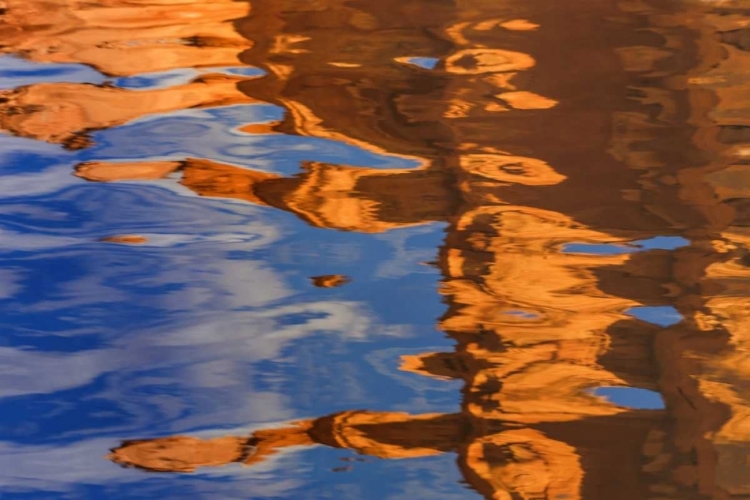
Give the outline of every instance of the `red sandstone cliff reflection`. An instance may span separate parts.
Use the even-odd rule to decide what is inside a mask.
[[[177,68],[223,66],[237,64],[237,53],[251,46],[249,41],[234,30],[231,21],[246,17],[251,7],[247,1],[215,0],[208,2],[197,0],[172,0],[150,1],[112,0],[100,2],[86,2],[78,0],[60,0],[52,2],[40,0],[4,0],[0,32],[2,36],[2,53],[18,54],[37,62],[82,63],[90,65],[108,75],[126,76]]]
[[[251,465],[288,446],[328,445],[383,458],[406,458],[454,452],[466,482],[486,498],[726,498],[750,494],[746,456],[748,415],[746,323],[746,189],[750,112],[744,97],[750,89],[750,64],[744,42],[749,21],[738,2],[713,7],[690,3],[606,2],[576,1],[558,5],[502,5],[490,0],[353,2],[332,0],[308,5],[257,0],[230,35],[223,23],[220,47],[235,46],[235,57],[269,72],[265,78],[228,83],[214,94],[199,81],[164,93],[178,97],[167,109],[247,100],[275,103],[287,109],[285,119],[268,130],[245,130],[247,134],[273,132],[323,137],[421,161],[414,170],[373,169],[307,162],[297,176],[285,177],[205,159],[80,164],[77,176],[96,182],[155,179],[179,172],[182,184],[201,195],[236,199],[290,211],[314,226],[349,231],[373,232],[441,220],[450,224],[439,258],[447,309],[438,326],[457,341],[453,352],[404,356],[401,368],[428,376],[463,380],[463,405],[457,413],[421,415],[350,411],[238,436],[201,440],[187,435],[125,442],[109,456],[118,463],[155,471],[183,472],[235,462]],[[61,126],[47,130],[33,125],[34,106],[52,93],[42,85],[10,92],[2,126],[13,133],[55,142],[69,141],[78,131],[124,123],[131,115],[80,122],[48,109]],[[592,394],[601,386],[628,386],[662,391],[667,411],[633,410]],[[616,246],[658,235],[682,235],[691,241],[685,248],[602,254],[564,251],[569,243]],[[624,311],[636,305],[672,305],[685,320],[666,329],[630,318]],[[60,105],[89,101],[84,90],[77,99],[61,93]],[[8,21],[22,27],[33,22],[19,15]],[[434,69],[419,66],[419,58],[434,58]],[[105,69],[112,74],[129,74],[125,67]],[[154,104],[128,112],[146,113]],[[101,8],[100,19],[114,13]]]
[[[250,4],[233,0],[195,1],[132,2],[127,0],[95,3],[66,0],[57,2],[8,0],[0,18],[1,52],[21,55],[34,61],[49,63],[84,63],[110,76],[128,76],[185,68],[207,68],[238,65],[240,53],[252,44],[234,30],[232,21],[247,16]],[[145,115],[199,107],[209,107],[253,101],[236,88],[243,78],[209,73],[186,84],[151,90],[129,90],[106,85],[63,83],[37,84],[0,92],[0,127],[17,135],[62,144],[72,149],[79,149],[90,145],[86,132],[117,126]]]

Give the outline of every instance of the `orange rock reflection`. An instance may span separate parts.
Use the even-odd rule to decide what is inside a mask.
[[[311,280],[314,286],[321,288],[333,288],[338,287],[344,285],[350,281],[350,280],[347,276],[338,274],[332,275],[324,275],[312,277]]]
[[[187,84],[166,89],[136,91],[86,84],[37,84],[11,91],[0,91],[0,127],[16,135],[62,144],[72,149],[79,149],[90,145],[85,135],[89,131],[117,126],[149,114],[176,111],[189,108],[206,107],[251,102],[246,96],[237,90],[237,84],[240,79],[221,75],[207,75]]]
[[[77,0],[44,1],[40,0],[5,0],[0,26],[3,42],[1,52],[16,54],[38,62],[73,63],[89,64],[107,75],[127,76],[178,68],[236,65],[238,52],[249,47],[251,43],[234,30],[232,21],[246,16],[250,9],[247,1],[215,0],[208,2],[196,0],[133,1],[129,0],[116,0],[101,2],[88,2]]]

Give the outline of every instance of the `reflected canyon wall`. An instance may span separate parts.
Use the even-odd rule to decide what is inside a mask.
[[[128,90],[109,84],[39,84],[2,92],[0,127],[10,133],[82,149],[90,145],[89,131],[116,126],[152,113],[239,103],[268,102],[285,108],[282,121],[244,127],[242,134],[286,134],[329,139],[415,163],[412,169],[372,168],[304,161],[298,175],[286,176],[205,158],[83,163],[74,174],[96,183],[180,176],[179,183],[203,196],[230,198],[289,211],[315,227],[371,233],[439,221],[447,224],[445,240],[438,252],[446,310],[437,327],[456,341],[454,351],[402,357],[401,368],[424,376],[463,381],[462,405],[456,413],[420,415],[353,410],[242,435],[205,440],[184,436],[127,441],[109,455],[117,463],[149,470],[183,472],[235,462],[253,464],[286,447],[323,444],[392,460],[452,452],[467,483],[484,497],[497,499],[636,498],[750,498],[748,350],[748,158],[750,154],[750,4],[649,1],[500,2],[485,0],[447,0],[190,2],[114,0],[97,4],[7,0],[3,17],[4,51],[40,62],[83,62],[112,77],[199,66],[207,72],[185,84],[150,90]],[[633,409],[595,394],[602,387],[629,387],[661,392],[665,410]],[[683,319],[667,327],[648,323],[628,312],[641,307],[672,307]],[[211,68],[247,64],[266,71],[261,78],[226,75]]]

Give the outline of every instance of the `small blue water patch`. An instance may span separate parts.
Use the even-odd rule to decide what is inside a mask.
[[[430,57],[411,57],[405,60],[405,62],[425,69],[431,70],[435,68],[439,61],[439,59]]]
[[[680,236],[657,236],[652,238],[624,243],[599,244],[577,243],[571,243],[563,245],[562,249],[562,253],[579,254],[612,255],[619,255],[651,250],[671,250],[690,245],[689,240]]]
[[[599,387],[591,390],[591,393],[596,396],[603,397],[609,401],[619,406],[637,409],[660,410],[666,408],[662,396],[658,392],[646,389],[631,387],[609,386],[607,387]]]
[[[237,67],[213,67],[197,69],[195,68],[182,68],[159,72],[147,73],[133,76],[117,78],[111,82],[117,87],[134,90],[149,90],[187,84],[201,75],[210,74],[224,74],[234,76],[259,77],[266,74],[262,69],[250,66],[241,66]]]
[[[167,71],[139,74],[141,75],[117,78],[111,82],[117,87],[135,90],[144,90],[162,88],[189,83],[199,75],[198,71],[192,68],[181,68]]]
[[[680,236],[657,236],[655,237],[635,242],[634,244],[644,250],[653,250],[657,249],[666,250],[674,250],[678,248],[688,246],[691,242],[687,239]]]
[[[502,314],[513,316],[523,319],[534,320],[532,319],[537,319],[541,316],[539,314],[524,310],[515,309],[513,310],[508,310],[502,311]]]
[[[205,68],[200,72],[205,73],[219,73],[237,76],[252,77],[258,77],[265,76],[267,73],[261,68],[250,66],[232,66],[230,67],[215,67]]]
[[[672,306],[639,306],[628,309],[625,313],[638,319],[664,327],[672,326],[672,325],[680,323],[684,319],[680,313]]]
[[[106,80],[105,76],[93,68],[84,64],[68,63],[37,63],[13,56],[2,56],[0,60],[0,89],[11,89],[23,86],[48,82],[83,83],[101,84]]]
[[[572,254],[585,254],[608,255],[618,255],[632,253],[639,251],[638,247],[620,244],[596,244],[576,243],[564,244],[562,250],[563,253]]]

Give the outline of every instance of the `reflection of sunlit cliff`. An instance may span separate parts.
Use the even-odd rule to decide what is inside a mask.
[[[596,387],[629,385],[656,388],[647,336],[654,328],[632,325],[626,335],[608,330],[627,321],[623,311],[639,302],[598,289],[598,276],[606,269],[626,265],[629,255],[598,256],[562,252],[567,243],[614,245],[651,234],[658,219],[643,217],[637,203],[618,197],[624,185],[637,189],[636,174],[618,174],[623,165],[600,153],[569,142],[566,133],[540,141],[535,130],[562,124],[576,115],[540,90],[523,88],[523,74],[538,65],[524,49],[545,32],[529,21],[510,22],[499,7],[477,2],[493,22],[467,22],[469,7],[436,9],[422,1],[399,6],[427,27],[445,29],[444,41],[432,41],[377,5],[356,19],[368,19],[368,25],[351,25],[352,10],[334,4],[310,13],[284,12],[281,18],[300,31],[281,35],[263,52],[258,42],[247,60],[272,71],[270,77],[240,86],[253,97],[283,105],[290,112],[277,131],[344,140],[403,155],[417,153],[427,161],[415,170],[394,171],[308,163],[297,176],[287,178],[205,160],[192,159],[144,168],[145,164],[89,163],[78,167],[77,176],[100,181],[147,178],[179,170],[182,184],[203,195],[229,197],[289,210],[316,226],[370,232],[408,224],[442,220],[450,224],[439,262],[444,275],[443,292],[450,307],[439,326],[457,341],[456,352],[404,357],[402,368],[431,376],[464,380],[462,411],[452,415],[418,415],[366,412],[346,412],[232,439],[202,441],[186,437],[128,442],[113,452],[114,461],[153,470],[191,471],[196,467],[231,462],[255,463],[281,447],[323,443],[385,458],[407,458],[454,451],[467,482],[488,498],[576,498],[614,477],[632,486],[613,493],[613,498],[639,494],[640,447],[661,413],[628,409],[590,393]],[[340,54],[331,49],[331,23],[342,16],[336,37],[356,42],[365,31],[371,44],[367,51]],[[605,143],[609,135],[605,119],[588,117],[574,123],[575,132]],[[439,56],[434,73],[409,66],[407,56]],[[602,181],[592,200],[581,199],[582,190],[594,180]],[[517,38],[507,36],[515,26],[532,27]],[[586,40],[573,36],[569,50],[575,53]],[[602,13],[581,13],[593,27]],[[605,231],[588,227],[579,220],[602,222]],[[261,3],[254,12],[259,16],[275,7]],[[580,91],[586,84],[559,73]],[[603,114],[627,103],[605,103]],[[611,53],[605,62],[615,68],[620,60]],[[636,230],[644,219],[651,224],[643,234]],[[275,65],[281,54],[294,64]],[[561,34],[552,30],[547,41]]]
[[[103,5],[71,0],[56,2],[11,0],[6,2],[0,20],[3,52],[16,54],[41,63],[80,63],[90,65],[106,75],[127,76],[178,69],[238,66],[240,53],[252,45],[234,30],[232,20],[247,15],[249,3],[225,0],[208,2],[196,1],[143,2],[117,1]],[[0,128],[16,135],[62,144],[72,149],[79,149],[89,145],[88,131],[113,127],[147,115],[186,109],[248,102],[248,98],[236,89],[241,77],[207,74],[187,83],[157,89],[129,90],[107,84],[43,83],[0,92]]]
[[[237,90],[239,78],[221,75],[206,75],[186,84],[162,89],[135,91],[88,84],[70,84],[60,83],[38,84],[11,91],[0,91],[0,128],[11,131],[16,135],[63,144],[73,150],[88,146],[89,140],[85,134],[89,131],[114,127],[149,114],[183,110],[190,108],[215,106],[249,102],[248,98]]]
[[[5,0],[3,4],[3,13],[0,17],[0,36],[2,40],[2,52],[17,54],[37,62],[72,63],[89,64],[107,75],[126,76],[178,68],[237,65],[237,53],[251,45],[233,29],[232,21],[247,15],[250,6],[246,1],[224,0],[165,0],[143,1],[115,0],[104,2],[89,2],[78,0]]]
[[[746,171],[750,109],[746,97],[750,88],[750,60],[743,42],[749,22],[740,2],[723,2],[720,7],[691,4],[666,15],[640,2],[629,2],[623,5],[651,24],[651,30],[668,40],[661,51],[638,45],[624,46],[620,51],[626,71],[644,76],[643,82],[633,88],[634,99],[651,109],[617,114],[618,132],[612,139],[612,153],[642,171],[642,191],[633,194],[649,210],[680,229],[692,240],[692,246],[674,251],[661,263],[665,271],[662,286],[667,294],[646,296],[654,304],[672,303],[686,321],[656,332],[654,350],[661,374],[659,385],[675,424],[655,449],[650,469],[663,475],[662,487],[676,491],[697,491],[716,499],[750,494],[746,456],[750,451],[745,428],[750,395],[745,388],[747,342],[742,324],[746,322],[745,257],[747,246],[744,232],[748,185]],[[673,146],[678,137],[682,147]],[[666,204],[665,197],[676,201]]]
[[[742,175],[742,108],[731,108],[737,65],[724,76],[691,76],[693,85],[727,85],[727,94],[718,89],[719,106],[701,89],[688,105],[657,85],[632,86],[632,95],[615,102],[611,96],[623,96],[629,77],[606,81],[584,109],[554,109],[554,100],[516,88],[517,70],[530,70],[534,61],[520,51],[490,48],[503,19],[478,26],[462,18],[463,11],[435,10],[424,23],[456,21],[444,32],[457,49],[425,43],[408,55],[386,50],[347,55],[324,50],[327,35],[316,36],[314,14],[298,33],[278,35],[268,58],[283,53],[295,62],[273,66],[279,89],[256,94],[291,110],[282,131],[341,138],[338,127],[395,152],[407,152],[409,144],[432,162],[428,167],[409,172],[368,171],[329,165],[309,165],[301,175],[287,179],[205,162],[182,162],[183,183],[204,195],[233,197],[284,208],[322,227],[366,231],[388,229],[375,223],[400,213],[403,223],[444,219],[451,224],[440,262],[445,276],[443,291],[450,306],[439,326],[457,340],[456,352],[404,357],[402,368],[432,376],[462,379],[465,383],[462,413],[453,415],[412,415],[348,412],[227,441],[180,438],[126,443],[111,456],[118,462],[158,470],[185,470],[218,463],[213,450],[220,447],[226,461],[256,462],[276,448],[320,443],[387,458],[403,458],[453,451],[469,483],[489,498],[576,498],[611,479],[632,489],[608,489],[607,499],[643,494],[639,482],[648,483],[653,494],[692,496],[701,492],[745,494],[736,471],[747,413],[743,402],[742,275],[737,259],[726,262],[725,252],[745,246],[736,229],[726,234],[727,224],[742,217],[737,177]],[[658,68],[698,32],[710,35],[729,28],[700,24],[701,9],[681,14],[668,28],[688,20],[689,29],[653,28],[671,41],[671,50],[648,41],[632,45],[616,39],[610,55],[627,74],[660,76]],[[567,242],[610,245],[625,236],[644,237],[657,231],[682,232],[696,241],[691,248],[630,255],[599,256],[560,252]],[[662,389],[677,425],[672,430],[658,413],[631,411],[588,394],[592,386],[629,384]],[[690,320],[664,330],[627,319],[622,312],[637,303],[673,305]],[[391,64],[409,55],[441,57],[434,75]],[[364,26],[344,24],[343,33],[383,29],[383,21],[374,8]],[[632,24],[655,13],[646,4],[623,5]],[[375,72],[396,82],[381,93],[364,76]],[[564,73],[554,74],[548,65],[548,87],[564,95]],[[708,265],[707,285],[717,296],[706,300],[695,292]],[[331,103],[358,105],[358,112],[348,116]],[[431,187],[418,192],[397,189],[411,183]],[[569,144],[564,126],[585,139]],[[681,122],[685,108],[694,113],[690,127]],[[397,121],[388,119],[389,102],[396,103]],[[542,38],[549,23],[524,37]],[[706,114],[721,125],[699,126]],[[342,6],[320,10],[355,15]],[[716,42],[704,41],[708,53],[718,53]],[[559,136],[538,137],[547,125]],[[657,108],[660,122],[640,106]],[[594,72],[613,62],[604,56]],[[579,87],[567,94],[578,99],[584,91]],[[590,37],[595,26],[577,27]],[[736,61],[739,53],[730,48],[728,61]],[[522,115],[526,108],[538,109],[539,115]],[[546,161],[526,157],[531,149]],[[332,90],[324,84],[335,81],[342,87]],[[582,41],[571,35],[560,44]],[[394,193],[403,193],[392,211]],[[345,90],[359,99],[342,99]],[[704,433],[719,432],[708,442]],[[663,373],[657,378],[656,359]]]

